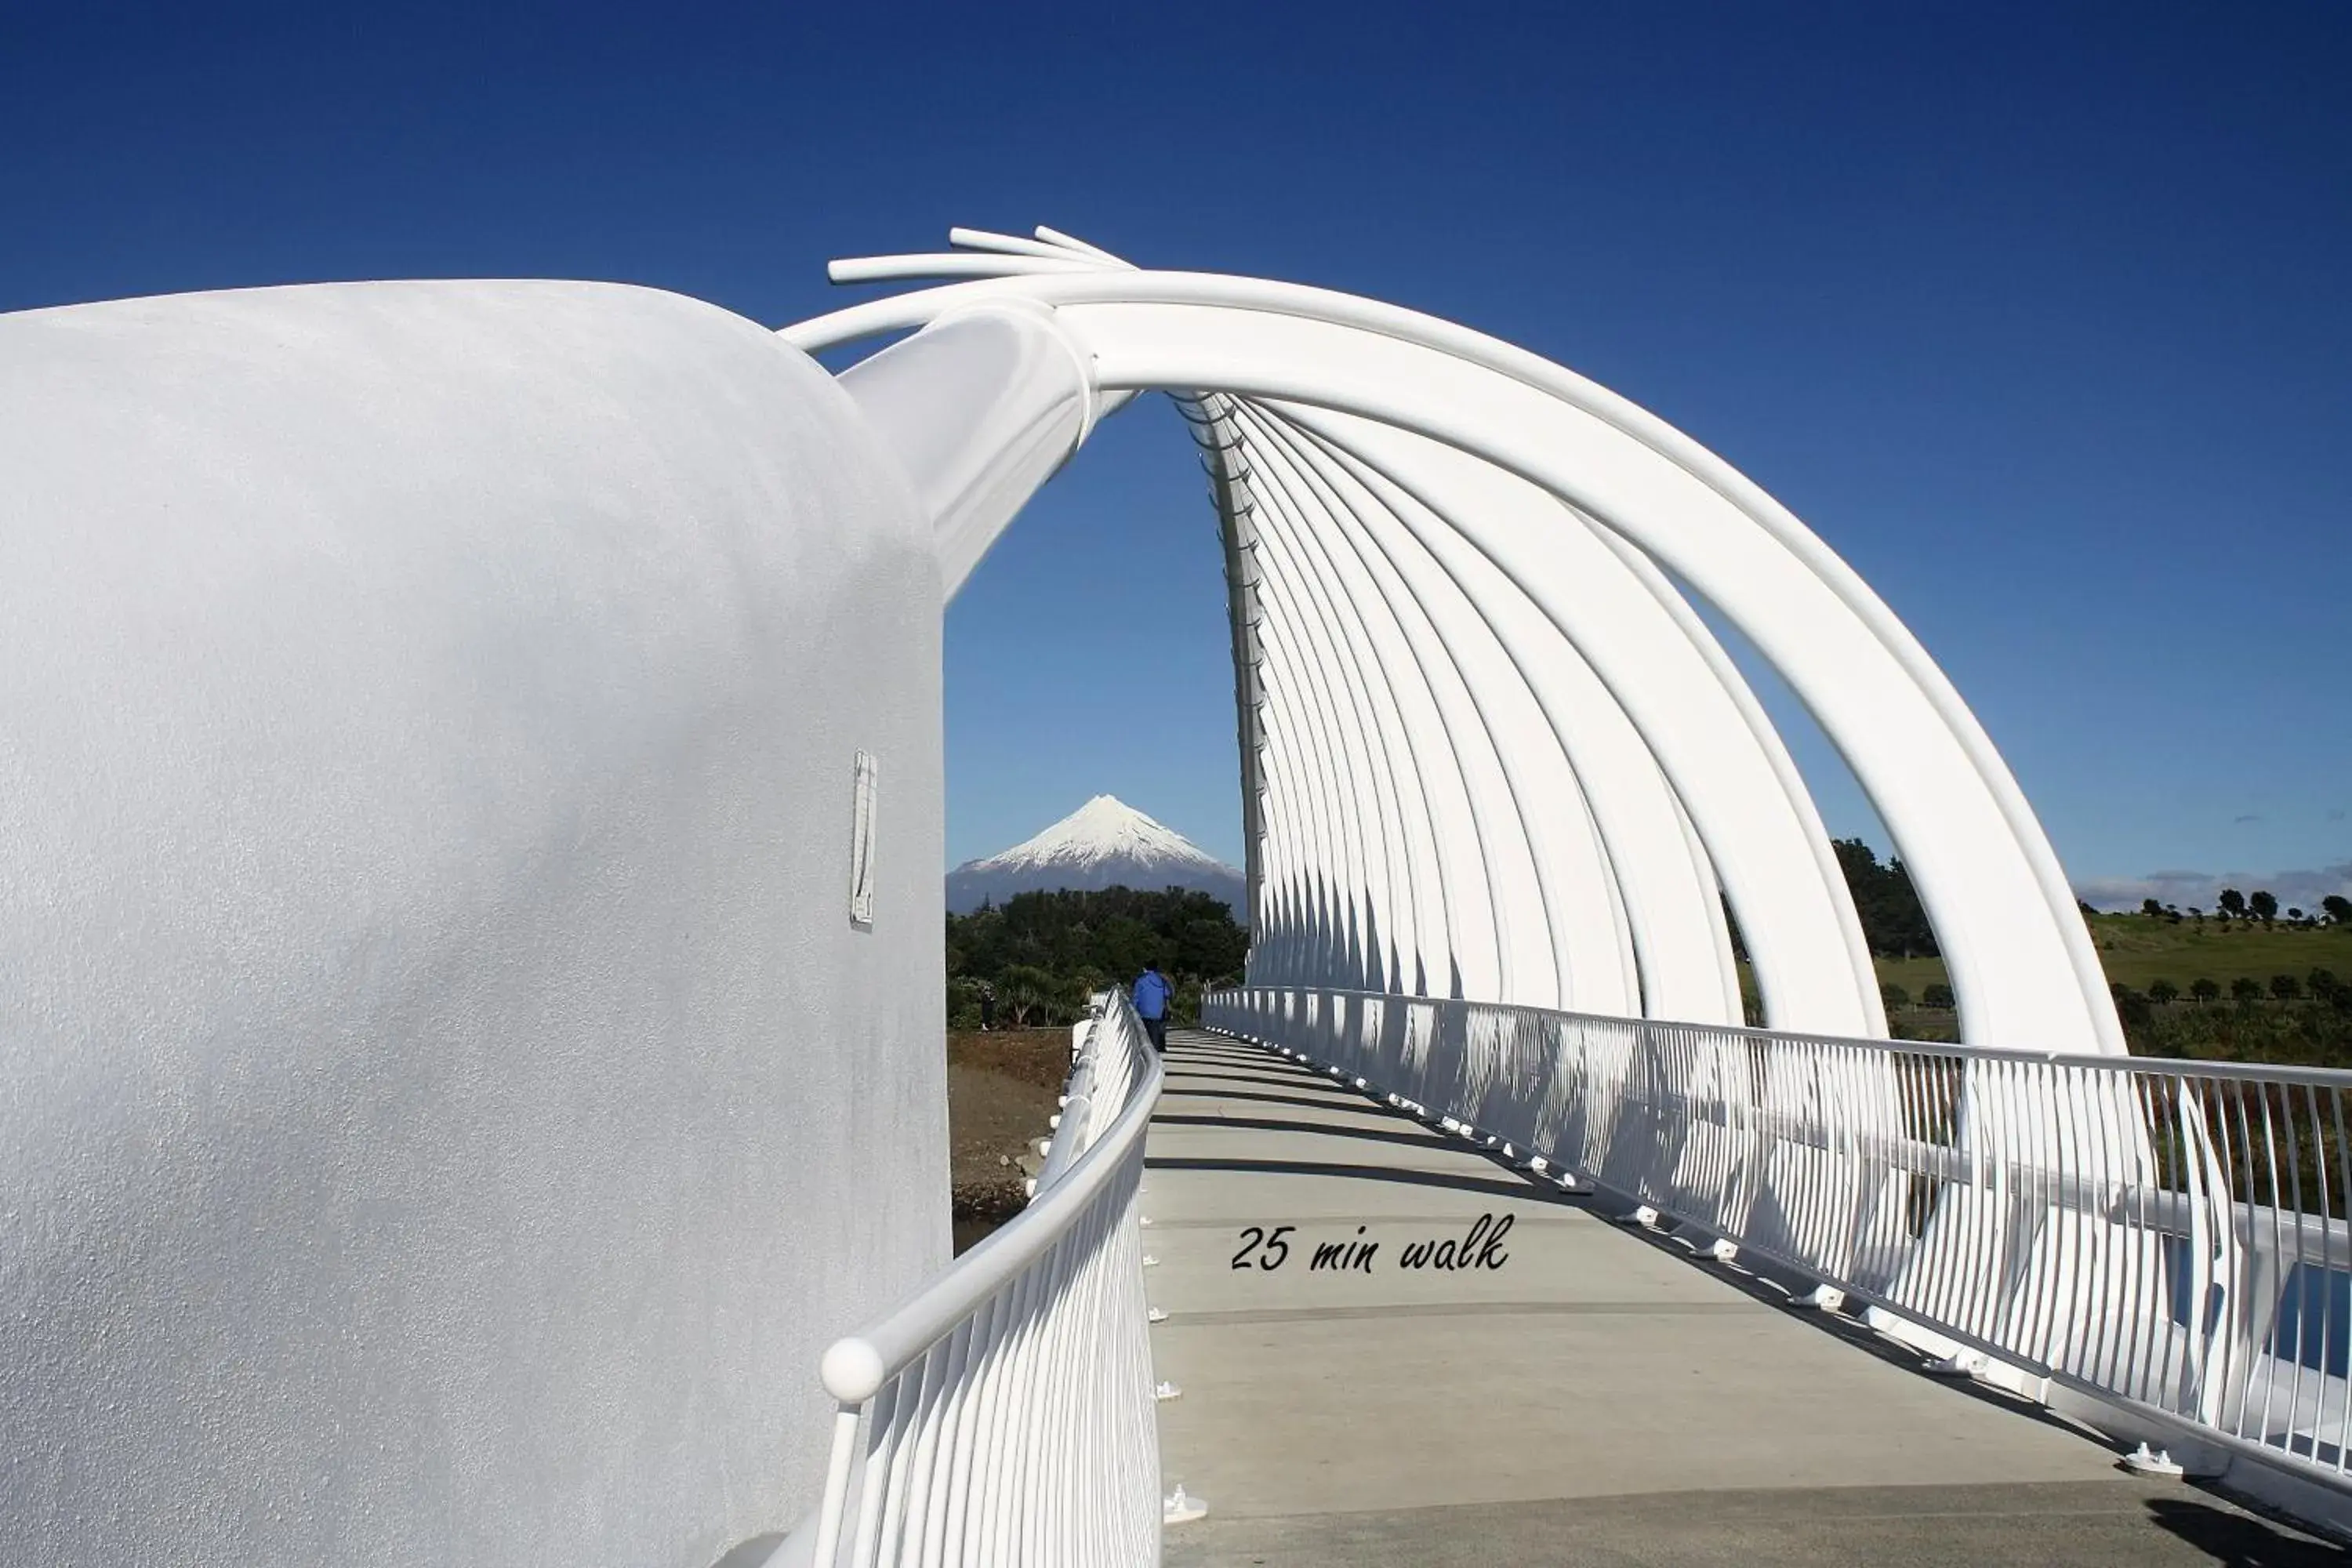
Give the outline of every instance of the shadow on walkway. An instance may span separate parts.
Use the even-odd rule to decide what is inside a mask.
[[[1449,1153],[1465,1152],[1457,1143],[1433,1132],[1409,1128],[1403,1130],[1249,1117],[1224,1117],[1211,1115],[1163,1114],[1153,1117],[1154,1126],[1177,1126],[1288,1132],[1345,1140],[1386,1142]]]
[[[2190,1499],[2154,1498],[2147,1502],[2149,1517],[2158,1527],[2229,1568],[2341,1568],[2347,1559],[2345,1552],[2284,1527],[2231,1508]]]
[[[1494,1179],[1441,1172],[1415,1171],[1379,1165],[1286,1160],[1219,1159],[1146,1156],[1146,1170],[1306,1175],[1370,1181],[1462,1191],[1542,1205],[1575,1205],[1570,1194],[1546,1192],[1545,1188],[1523,1180]]]
[[[1216,1100],[1249,1100],[1298,1109],[1344,1110],[1374,1117],[1387,1117],[1398,1114],[1359,1095],[1351,1095],[1346,1100],[1320,1100],[1246,1090],[1192,1089],[1170,1087],[1162,1089],[1162,1102],[1175,1099],[1202,1099]]]

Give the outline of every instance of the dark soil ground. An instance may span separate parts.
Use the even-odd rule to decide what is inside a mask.
[[[950,1033],[947,1037],[955,1247],[959,1254],[1019,1212],[1025,1203],[1024,1155],[1034,1153],[1034,1141],[1045,1136],[1069,1068],[1070,1030],[1064,1028]]]

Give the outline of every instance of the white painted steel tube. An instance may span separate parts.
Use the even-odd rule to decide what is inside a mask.
[[[1471,421],[1462,403],[1473,399],[1473,389],[1459,377],[1445,400],[1414,390],[1407,398],[1394,366],[1378,373],[1367,368],[1344,379],[1349,393],[1340,393],[1339,377],[1318,384],[1323,398],[1392,423],[1405,423],[1404,404],[1412,401],[1413,421],[1423,421],[1423,428],[1430,428],[1430,421],[1434,421],[1433,432],[1457,447],[1475,447],[1477,455],[1494,463],[1521,463],[1545,474],[1545,483],[1558,494],[1575,496],[1582,489],[1608,498],[1617,491],[1595,491],[1595,475],[1601,475],[1607,463],[1629,455],[1625,448],[1606,459],[1596,450],[1584,455],[1586,466],[1573,466],[1559,447],[1567,444],[1568,436],[1534,437],[1534,423],[1509,423],[1516,414],[1507,414],[1508,397],[1494,404],[1494,421]],[[1969,823],[1979,823],[1976,837],[1983,837],[1983,818],[1969,818],[1956,799],[1944,799],[1956,774],[1948,771],[1931,775],[1916,770],[1909,759],[1892,757],[1879,730],[1895,723],[1895,712],[1906,712],[1895,687],[1885,687],[1870,700],[1878,728],[1838,736],[1837,721],[1838,712],[1854,712],[1853,693],[1846,692],[1846,685],[1863,681],[1863,671],[1871,666],[1858,643],[1845,649],[1854,663],[1845,663],[1832,682],[1834,691],[1807,691],[1803,679],[1797,679],[1797,687],[1813,701],[1832,728],[1832,733],[1853,755],[1866,788],[1872,785],[1871,756],[1905,773],[1925,794],[1901,799],[1879,799],[1886,787],[1895,787],[1895,794],[1911,785],[1892,785],[1879,777],[1879,790],[1871,791],[1897,831],[1906,820],[1919,828],[1919,814],[1927,799],[1942,799],[1947,814],[1936,814],[1936,823],[1921,831],[1933,835],[1969,837]],[[1196,358],[1183,368],[1183,374],[1212,374],[1212,361],[1224,369],[1229,386],[1246,381],[1240,390],[1261,390],[1277,385],[1292,385],[1302,390],[1318,376],[1293,369],[1316,353],[1301,343],[1265,343],[1265,322],[1251,319],[1248,337],[1237,331],[1211,344],[1195,331],[1188,331],[1180,346],[1166,329],[1155,329],[1151,342],[1130,345],[1139,355]],[[1833,965],[1844,991],[1846,1019],[1825,1011],[1837,994],[1832,989],[1815,993],[1802,1008],[1792,1008],[1789,1016],[1812,1016],[1823,1025],[1838,1025],[1843,1030],[1857,1030],[1869,1021],[1874,985],[1855,980],[1844,942],[1833,945],[1821,942],[1822,961]],[[1622,527],[1626,517],[1637,517],[1637,512],[1625,512],[1625,508],[1644,505],[1669,508],[1679,518],[1700,507],[1701,489],[1685,483],[1670,496],[1651,496],[1644,487],[1653,479],[1663,479],[1670,470],[1658,465],[1639,479],[1631,479],[1625,500],[1612,500],[1620,515],[1608,518],[1613,527]],[[1124,364],[1110,352],[1110,340],[1094,331],[1090,319],[1087,330],[1107,382],[1124,378]],[[2012,1018],[2029,1016],[2038,1026],[2048,1017],[2052,1027],[2065,1028],[2067,996],[2059,996],[2047,1006],[2017,1007]],[[1797,860],[1782,880],[1794,887],[1794,877],[1818,876],[1818,853],[1811,853],[1802,860]],[[1679,549],[1679,531],[1674,527],[1653,527],[1647,543],[1655,549],[1659,542]],[[1716,592],[1745,595],[1748,577],[1735,581],[1717,575]],[[1955,876],[1965,879],[1981,868],[1978,861],[1961,858],[1955,864]],[[1685,549],[1677,566],[1687,574],[1700,574],[1700,564]],[[1978,1022],[1993,1028],[2001,1023],[2001,1008],[1987,1008]],[[1959,941],[1955,947],[1955,976],[1969,973],[1969,965],[1958,958],[1968,941]],[[2009,994],[2009,977],[1995,974],[1987,984],[2000,994]],[[1987,940],[2012,946],[2011,931],[1992,929]],[[1933,742],[1924,728],[1912,736],[1927,752],[1933,752]],[[2020,985],[2032,984],[2032,966],[2021,960]],[[1833,910],[1839,889],[1836,885],[1822,890]],[[1375,383],[1381,392],[1370,395],[1354,389]],[[1537,403],[1530,399],[1522,411],[1533,422]],[[2073,995],[2074,1016],[2082,1016],[2082,999]],[[2028,1035],[2028,1026],[2021,1020],[2012,1035]],[[1780,616],[1780,609],[1756,609],[1762,616]],[[1788,648],[1780,648],[1785,670],[1797,677],[1788,667]],[[1756,572],[1767,572],[1763,557],[1759,557]],[[2079,920],[2067,904],[2067,915],[2079,927]],[[1811,656],[1818,656],[1818,649],[1805,643]],[[1760,637],[1769,652],[1771,637]],[[1797,593],[1792,577],[1787,593]],[[1748,625],[1748,631],[1756,632],[1760,628]],[[1821,620],[1821,628],[1833,625]],[[1638,460],[1632,468],[1643,468]],[[1363,343],[1354,343],[1359,352]]]
[[[1475,603],[1424,550],[1400,516],[1400,498],[1386,494],[1276,416],[1254,411],[1250,416],[1297,471],[1336,500],[1343,496],[1357,535],[1349,547],[1371,549],[1363,558],[1418,606],[1433,648],[1459,677],[1461,690],[1496,760],[1510,809],[1503,829],[1517,828],[1517,845],[1486,859],[1496,879],[1517,870],[1516,887],[1497,894],[1516,912],[1533,908],[1539,920],[1514,920],[1499,934],[1524,980],[1511,991],[1536,1005],[1568,1004],[1614,1014],[1638,1010],[1641,992],[1615,900],[1601,894],[1612,874],[1601,849],[1583,788],[1526,679]]]
[[[1314,641],[1286,635],[1276,612],[1289,594],[1278,555],[1261,557],[1269,617],[1260,627],[1272,713],[1295,713],[1296,721],[1273,726],[1273,755],[1292,764],[1277,776],[1269,797],[1269,818],[1294,830],[1304,841],[1291,868],[1297,897],[1305,906],[1304,928],[1297,934],[1312,954],[1302,973],[1341,973],[1346,960],[1333,956],[1334,926],[1355,927],[1362,858],[1349,792],[1360,785],[1360,769],[1350,767],[1343,753],[1327,651]]]
[[[1097,997],[1097,1017],[1079,1029],[1067,1100],[1031,1206],[882,1321],[835,1343],[824,1358],[823,1381],[841,1405],[820,1511],[778,1557],[827,1567],[1063,1562],[1140,1567],[1157,1561],[1158,1464],[1135,1205],[1146,1131],[1161,1086],[1161,1068],[1124,994]]]
[[[958,226],[949,230],[950,244],[965,249],[989,252],[1007,256],[1053,258],[1065,261],[1085,259],[1067,247],[1040,238],[1034,238]],[[1097,260],[1097,265],[1108,264]]]
[[[1286,896],[1265,936],[1272,943],[1271,962],[1297,965],[1297,973],[1311,973],[1323,963],[1312,878],[1336,865],[1340,855],[1326,842],[1333,829],[1333,788],[1362,785],[1361,770],[1348,767],[1338,737],[1344,724],[1333,716],[1338,699],[1328,649],[1315,638],[1302,638],[1295,604],[1303,584],[1266,531],[1277,523],[1267,503],[1254,502],[1263,618],[1258,628],[1268,718],[1266,757],[1271,767],[1265,813],[1265,828],[1284,843]],[[1263,494],[1253,473],[1253,495]]]
[[[1731,1023],[1740,1021],[1738,977],[1714,934],[1722,920],[1712,879],[1701,877],[1668,783],[1635,725],[1580,652],[1449,515],[1436,511],[1432,498],[1399,484],[1392,474],[1351,447],[1328,442],[1335,458],[1358,467],[1366,482],[1391,484],[1412,502],[1389,508],[1458,586],[1500,643],[1577,779],[1625,911],[1625,930],[1638,970],[1638,985],[1629,988],[1647,1016]]]
[[[844,372],[837,379],[907,474],[937,533],[944,596],[951,600],[1006,524],[1084,440],[1095,417],[1096,396],[1087,367],[1045,310],[1008,300],[940,320]]]
[[[989,1298],[1045,1254],[1115,1175],[1121,1157],[1139,1147],[1156,1101],[1162,1069],[1156,1061],[1149,1068],[1144,1090],[1124,1108],[1101,1141],[1080,1156],[1059,1183],[1041,1188],[1022,1215],[968,1250],[950,1271],[882,1321],[834,1344],[824,1357],[823,1376],[828,1393],[845,1403],[869,1399],[883,1379],[895,1373],[962,1322],[980,1300]]]
[[[1250,479],[1237,449],[1241,439],[1224,417],[1229,400],[1210,394],[1202,396],[1177,395],[1171,399],[1192,429],[1219,519],[1235,694],[1235,725],[1241,789],[1245,894],[1244,921],[1255,931],[1263,889],[1262,752],[1265,742],[1257,626],[1262,618],[1260,570]]]
[[[1311,640],[1297,641],[1277,618],[1262,627],[1272,713],[1286,716],[1297,703],[1303,715],[1277,728],[1276,753],[1287,760],[1296,752],[1307,782],[1296,787],[1286,768],[1270,798],[1270,817],[1299,826],[1311,844],[1297,862],[1307,876],[1318,879],[1302,889],[1310,911],[1304,935],[1316,948],[1307,973],[1342,973],[1349,961],[1331,952],[1333,922],[1352,932],[1360,926],[1361,853],[1355,841],[1357,823],[1352,802],[1336,793],[1357,784],[1359,770],[1348,767],[1337,739],[1341,725],[1332,715],[1338,700],[1320,661],[1325,651]],[[1277,571],[1268,571],[1265,580],[1270,609],[1284,605],[1291,591]]]
[[[832,261],[828,266],[828,277],[836,285],[961,277],[1000,277],[1028,274],[1051,274],[1100,270],[1100,263],[1078,257],[921,254],[898,256],[880,256]]]
[[[1092,257],[1108,265],[1123,268],[1130,268],[1131,264],[1108,251],[1081,239],[1044,225],[1037,225],[1034,230],[1036,237],[1074,254]]]
[[[1816,537],[1729,466],[1654,417],[1558,366],[1470,331],[1368,300],[1289,285],[1197,274],[1097,273],[993,279],[856,308],[792,330],[793,341],[813,345],[911,325],[957,300],[1013,292],[1054,302],[1092,346],[1100,385],[1204,387],[1349,412],[1430,436],[1528,479],[1608,524],[1708,596],[1781,671],[1847,757],[1910,864],[1946,952],[1971,1039],[2041,1039],[2066,1048],[2122,1052],[2122,1035],[2064,876],[2013,779],[1944,677],[1881,602]]]
[[[1568,643],[1554,653],[1572,658],[1590,646],[1610,704],[1634,722],[1634,742],[1688,789],[1733,860],[1740,904],[1760,934],[1752,945],[1770,996],[1783,1003],[1784,1021],[1855,1030],[1874,1026],[1874,981],[1857,981],[1837,913],[1841,900],[1853,920],[1842,880],[1816,875],[1828,846],[1805,797],[1789,798],[1760,735],[1743,722],[1735,693],[1700,656],[1688,635],[1649,606],[1647,592],[1605,546],[1545,496],[1554,524],[1547,534],[1509,541],[1495,531],[1531,488],[1415,437],[1322,411],[1290,409],[1285,414],[1419,501],[1428,497],[1397,480],[1398,473],[1430,483],[1431,470],[1411,467],[1412,453],[1453,464],[1440,475],[1502,481],[1464,495],[1447,520],[1469,543],[1528,591]],[[1654,855],[1627,858],[1625,867],[1648,873],[1645,889],[1664,895],[1695,861],[1676,825],[1668,848],[1682,857],[1661,877]],[[1736,980],[1717,975],[1712,987],[1738,1018]],[[1580,732],[1595,741],[1601,711],[1580,713]],[[1720,910],[1697,911],[1712,937]],[[1807,832],[1822,841],[1818,857],[1806,847]]]
[[[1465,951],[1489,952],[1493,937],[1476,917],[1492,914],[1483,878],[1466,884],[1460,858],[1450,862],[1444,846],[1462,841],[1468,818],[1467,795],[1457,762],[1443,751],[1436,703],[1391,604],[1376,590],[1358,556],[1338,545],[1337,525],[1321,496],[1270,487],[1265,493],[1268,560],[1289,561],[1299,582],[1325,585],[1359,636],[1352,663],[1380,710],[1383,748],[1394,779],[1407,784],[1410,794],[1400,795],[1413,903],[1408,931],[1415,945],[1416,992],[1454,992]]]
[[[1292,561],[1304,595],[1294,595],[1287,583],[1268,579],[1271,614],[1277,611],[1336,656],[1340,685],[1348,694],[1352,734],[1367,766],[1357,768],[1359,788],[1370,796],[1371,819],[1366,837],[1377,850],[1378,882],[1370,901],[1381,923],[1378,961],[1383,979],[1375,988],[1421,992],[1426,989],[1427,959],[1435,952],[1416,906],[1420,877],[1412,827],[1428,823],[1417,778],[1398,759],[1403,731],[1392,692],[1362,621],[1366,613],[1385,613],[1385,606],[1360,605],[1333,581],[1331,572],[1309,552],[1318,547],[1303,533],[1297,547],[1290,544],[1288,516],[1274,517],[1270,500],[1267,518],[1257,526],[1261,552],[1276,552]],[[1410,952],[1416,960],[1412,975],[1404,975],[1398,959]],[[1432,877],[1429,899],[1442,897]]]

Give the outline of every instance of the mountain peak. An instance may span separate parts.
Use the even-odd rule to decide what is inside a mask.
[[[1093,796],[1076,810],[1018,846],[971,864],[969,868],[996,870],[1043,865],[1090,867],[1110,859],[1128,859],[1153,868],[1161,864],[1225,868],[1178,833],[1108,794]]]
[[[1242,913],[1241,874],[1202,851],[1179,833],[1108,794],[1099,794],[1028,840],[997,854],[965,863],[949,875],[949,906],[957,911],[1017,891],[1058,889],[1091,889],[1121,885],[1147,891],[1177,885],[1212,891]]]

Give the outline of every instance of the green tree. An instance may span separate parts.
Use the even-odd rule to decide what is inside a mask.
[[[1068,1020],[1074,1022],[1088,1006],[1094,995],[1108,987],[1108,980],[1097,972],[1088,969],[1061,978],[1060,1010]]]
[[[2163,916],[2164,910],[2161,901],[2151,897],[2143,900],[2142,913],[2146,916],[2153,918]]]
[[[969,1030],[979,1028],[981,1020],[978,985],[974,983],[961,979],[950,979],[946,985],[946,1013],[948,1027],[951,1030]]]
[[[2307,978],[2312,995],[2348,1016],[2352,1016],[2352,984],[2341,981],[2330,971],[2324,968],[2315,968]]]
[[[1015,1027],[1028,1027],[1034,1020],[1041,1024],[1048,1021],[1044,1014],[1066,994],[1065,984],[1045,969],[1030,964],[1007,965],[998,981],[999,1003],[1010,1012]]]
[[[1937,983],[1927,985],[1922,993],[1921,1005],[1928,1009],[1940,1010],[1952,1010],[1956,1005],[1956,998],[1950,987],[1947,984]]]
[[[2147,992],[2150,1000],[2159,1005],[2168,1005],[2178,1000],[2180,994],[2179,988],[2167,978],[2159,978],[2150,983]]]
[[[2302,994],[2302,983],[2292,973],[2274,974],[2270,983],[2270,993],[2281,1002],[2297,1000]]]
[[[2328,894],[2321,900],[2321,907],[2332,922],[2340,925],[2352,925],[2352,900],[2340,894]]]
[[[1869,951],[1875,956],[1905,957],[1938,955],[1939,949],[1906,867],[1899,858],[1882,865],[1870,847],[1859,837],[1833,842],[1832,846],[1854,903]]]
[[[2263,988],[2260,984],[2250,977],[2242,976],[2233,980],[2231,984],[2231,995],[2241,1003],[2259,1000],[2263,994]]]
[[[1156,959],[1177,986],[1176,1019],[1192,1021],[1184,998],[1197,995],[1203,985],[1232,984],[1241,978],[1249,938],[1225,904],[1212,895],[1187,889],[1142,890],[1123,889],[1024,893],[969,913],[946,917],[944,942],[950,982],[996,984],[1001,1019],[1013,1026],[1056,1023],[1074,1017],[1092,992],[1131,981],[1146,960]]]
[[[2253,918],[2261,920],[2265,925],[2271,924],[2278,913],[2278,904],[2274,895],[2265,890],[2256,890],[2247,901],[2247,908]]]
[[[2221,988],[2218,983],[2209,977],[2201,977],[2191,983],[2190,993],[2200,1005],[2210,1003],[2221,994]]]
[[[2244,895],[2237,889],[2222,889],[2218,896],[2217,903],[2221,913],[2226,918],[2244,918],[2247,911],[2247,904]]]
[[[1177,973],[1214,980],[1239,973],[1245,956],[1245,935],[1230,920],[1196,916],[1184,921],[1165,958]]]
[[[1145,963],[1155,959],[1167,962],[1159,952],[1162,940],[1153,925],[1133,915],[1120,914],[1105,921],[1086,947],[1076,951],[1071,956],[1084,956],[1113,974],[1130,975],[1140,973]]]
[[[1890,982],[1882,984],[1881,987],[1883,1005],[1889,1012],[1898,1011],[1909,1007],[1911,999],[1909,993],[1903,985]]]

